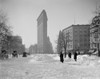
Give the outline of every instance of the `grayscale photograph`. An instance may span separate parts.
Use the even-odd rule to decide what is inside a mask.
[[[0,0],[0,79],[100,79],[100,0]]]

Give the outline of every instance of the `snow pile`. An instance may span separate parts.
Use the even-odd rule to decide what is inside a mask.
[[[93,56],[83,55],[79,55],[78,58],[78,63],[82,64],[80,65],[89,66],[94,66],[94,68],[97,64],[98,66],[98,57],[97,56]]]
[[[31,56],[30,54],[30,57],[34,57],[33,53]]]
[[[88,57],[87,55],[78,55],[78,60],[77,58],[78,63],[83,64],[87,64],[88,62],[87,56]]]
[[[80,79],[100,79],[100,78],[96,77],[98,78],[94,77],[84,77]]]
[[[54,60],[60,60],[59,56],[57,55],[59,54],[55,54],[53,57]]]
[[[88,55],[78,55],[78,59],[76,60],[83,61],[88,58]]]
[[[89,66],[94,66],[95,68],[96,65],[100,65],[100,58],[99,60],[97,56],[80,55],[78,55],[77,62],[74,60],[73,56],[73,54],[71,59],[67,57],[65,59],[64,57],[64,62],[66,62],[66,64],[74,65],[78,65]],[[46,62],[53,62],[58,61],[58,63],[60,59],[58,54],[34,54],[33,56],[32,54],[30,61],[29,62],[33,63]]]
[[[52,59],[56,60],[60,60],[59,56],[57,56]]]
[[[100,72],[99,74],[100,70],[99,71],[100,67],[100,66],[99,66],[94,63],[100,63],[100,58],[99,58],[95,56],[79,55],[78,54],[78,59],[76,63],[73,58],[73,54],[71,59],[70,59],[67,57],[64,59],[67,60],[63,63],[58,62],[60,61],[54,62],[55,61],[54,59],[58,60],[59,59],[59,56],[57,55],[41,54],[35,54],[29,57],[22,58],[18,58],[7,61],[2,61],[2,62],[0,61],[1,70],[0,75],[0,79],[100,79]],[[52,60],[53,60],[52,62],[54,63],[46,63],[49,62]],[[27,64],[28,62],[32,62],[28,64]],[[43,62],[43,61],[47,61],[48,62]],[[66,61],[68,60],[69,60],[71,61]],[[57,57],[58,59],[56,59]],[[79,64],[80,62],[80,66]],[[44,63],[41,63],[42,62]]]
[[[53,61],[54,61],[51,55],[50,57],[48,54],[35,54],[31,56],[33,58],[29,61],[32,62],[39,62],[50,61],[48,62]]]
[[[32,58],[28,61],[31,63],[37,63],[38,62],[38,58],[39,56],[35,54],[30,56]]]
[[[34,59],[29,60],[30,64],[31,63],[35,62],[34,63],[38,62]]]
[[[100,63],[100,60],[98,60],[98,63]]]
[[[41,55],[36,59],[39,61],[48,61],[52,60],[52,57],[49,56],[45,54]]]

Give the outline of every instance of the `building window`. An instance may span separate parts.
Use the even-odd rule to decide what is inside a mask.
[[[90,37],[92,37],[92,33],[91,32]]]
[[[96,38],[93,39],[96,41],[98,41],[98,39]]]
[[[96,47],[96,43],[94,43],[94,47]]]

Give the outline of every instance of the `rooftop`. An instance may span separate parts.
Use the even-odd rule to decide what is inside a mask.
[[[47,20],[47,15],[45,10],[43,9],[38,18],[37,17],[37,22],[43,13],[43,16],[45,16]]]
[[[69,28],[77,26],[91,26],[88,24],[76,24],[78,25],[73,25],[69,26],[64,29],[63,30],[63,31]]]

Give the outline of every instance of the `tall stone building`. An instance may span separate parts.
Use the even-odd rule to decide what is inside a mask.
[[[88,51],[90,47],[89,44],[89,39],[90,41],[89,37],[90,39],[89,31],[90,25],[72,25],[68,27],[63,30],[63,33],[69,37],[66,38],[70,40],[68,41],[67,46],[67,50],[75,50],[84,51]]]
[[[37,30],[38,34],[37,39],[37,53],[47,54],[48,53],[53,53],[52,48],[52,46],[51,46],[49,42],[51,41],[48,39],[47,32],[47,22],[48,20],[47,15],[45,10],[43,10],[39,16],[37,20]],[[51,48],[47,48],[50,47],[51,47]]]

